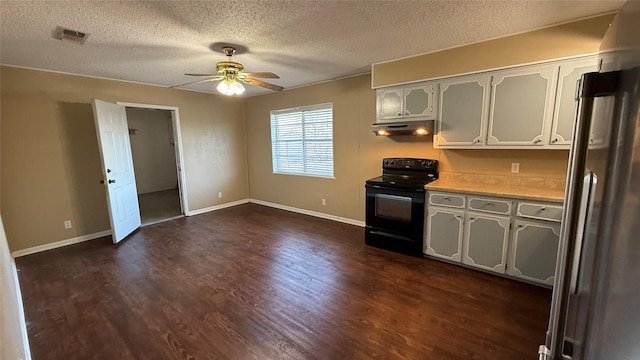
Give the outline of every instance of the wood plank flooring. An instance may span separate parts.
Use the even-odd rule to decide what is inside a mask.
[[[246,204],[209,213],[146,226],[117,247],[105,238],[16,259],[22,291],[33,359],[426,359],[536,359],[538,345],[544,342],[551,294],[549,290],[429,259],[413,257],[365,246],[363,228],[251,204]]]

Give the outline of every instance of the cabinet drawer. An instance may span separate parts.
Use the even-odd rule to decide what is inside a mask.
[[[471,210],[481,211],[486,212],[499,214],[510,215],[512,207],[512,201],[508,201],[499,199],[485,198],[474,197],[470,197],[468,207]]]
[[[539,219],[560,222],[562,218],[562,211],[563,207],[561,205],[551,204],[537,203],[519,202],[517,210],[517,216],[528,218]]]
[[[434,205],[440,206],[444,206],[458,208],[465,208],[465,197],[460,195],[451,194],[443,193],[429,193],[429,204]]]

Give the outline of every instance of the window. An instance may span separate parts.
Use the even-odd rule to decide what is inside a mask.
[[[289,109],[272,111],[270,116],[271,126],[272,157],[273,173],[297,174],[328,177],[333,177],[333,118],[332,103]]]

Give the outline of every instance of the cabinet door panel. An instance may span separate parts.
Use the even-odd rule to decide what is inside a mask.
[[[465,224],[465,229],[463,247],[463,263],[487,270],[493,271],[499,273],[505,272],[510,223],[510,217],[500,217],[484,215],[469,212]]]
[[[545,203],[533,203],[521,201],[518,203],[517,214],[518,216],[536,219],[555,221],[560,222],[562,218],[563,207],[562,205]]]
[[[459,208],[465,208],[465,196],[461,195],[445,193],[430,192],[429,193],[429,204],[440,206],[443,206]]]
[[[489,198],[469,197],[469,209],[474,210],[482,211],[492,213],[507,215],[511,215],[512,203],[514,202],[506,200]]]
[[[560,66],[558,81],[558,90],[556,96],[556,103],[550,140],[550,145],[564,145],[567,147],[570,145],[577,105],[577,93],[579,80],[584,73],[597,71],[597,58],[583,59],[566,63]]]
[[[489,76],[484,76],[467,77],[441,83],[437,138],[437,145],[445,147],[479,145],[484,144],[484,138],[487,114]]]
[[[549,132],[544,130],[551,120],[554,102],[554,91],[556,83],[557,66],[545,66],[528,68],[505,72],[497,72],[492,81],[492,95],[487,143],[494,145],[544,145],[547,141],[545,136]]]
[[[512,247],[510,251],[507,272],[507,274],[552,286],[554,279],[557,253],[558,249],[560,228],[559,224],[542,221],[532,221],[516,220],[512,238]]]
[[[404,110],[403,115],[405,118],[418,117],[431,117],[433,112],[433,105],[434,85],[422,85],[420,86],[415,86],[405,87],[404,92]]]
[[[377,120],[396,120],[402,117],[403,107],[403,90],[400,86],[396,88],[384,89],[377,90]]]
[[[427,219],[427,236],[425,250],[426,254],[442,258],[459,262],[461,258],[462,238],[463,230],[464,212],[434,207],[429,207]]]

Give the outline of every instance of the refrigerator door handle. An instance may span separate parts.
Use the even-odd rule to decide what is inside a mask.
[[[575,239],[578,228],[574,217],[578,217],[582,205],[578,199],[582,195],[585,170],[584,165],[589,143],[591,120],[593,113],[594,101],[596,97],[609,96],[614,94],[618,86],[619,72],[609,72],[605,73],[588,73],[583,75],[580,84],[580,98],[578,104],[572,139],[572,145],[569,155],[569,161],[567,183],[565,190],[566,195],[561,226],[561,237],[556,264],[556,276],[554,284],[549,322],[545,347],[549,352],[547,356],[553,360],[563,358],[562,352],[566,327],[565,319],[568,309],[568,294],[571,294],[572,266],[576,266],[574,256],[576,252],[572,239]]]
[[[570,293],[574,294],[578,294],[578,283],[580,270],[582,246],[585,236],[587,236],[588,229],[586,227],[590,224],[595,195],[595,191],[597,184],[597,177],[591,170],[587,169],[585,171],[584,181],[577,222],[576,236],[570,282]]]

